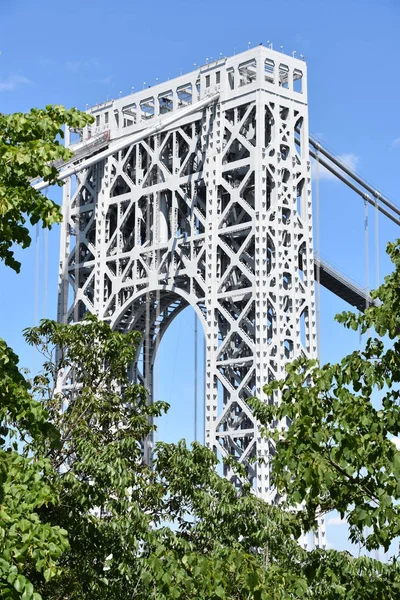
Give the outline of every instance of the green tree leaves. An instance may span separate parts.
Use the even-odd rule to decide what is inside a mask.
[[[32,180],[42,178],[51,185],[56,184],[60,185],[56,163],[71,158],[71,152],[58,141],[63,138],[62,126],[65,124],[71,127],[82,127],[93,120],[91,116],[74,109],[68,110],[61,106],[49,106],[44,109],[33,109],[28,113],[0,114],[0,260],[19,273],[20,263],[14,259],[13,245],[17,244],[24,248],[29,247],[31,240],[26,222],[28,218],[31,225],[41,221],[43,226],[50,229],[53,224],[62,221],[59,206],[31,186]]]
[[[337,318],[347,327],[359,328],[364,334],[373,327],[380,336],[388,335],[392,341],[390,345],[380,338],[369,338],[364,351],[356,351],[342,359],[338,364],[319,366],[316,362],[301,358],[287,367],[287,379],[266,385],[264,393],[280,401],[267,406],[256,400],[252,401],[257,416],[266,427],[274,420],[289,420],[289,429],[272,435],[276,444],[277,454],[273,462],[273,479],[279,490],[286,495],[290,505],[303,505],[299,515],[305,529],[311,528],[319,514],[335,509],[349,521],[351,541],[365,543],[368,549],[383,546],[386,550],[393,539],[400,534],[400,454],[389,438],[400,433],[400,413],[398,385],[400,381],[399,299],[400,279],[400,243],[388,245],[388,250],[396,269],[373,295],[378,301],[377,305],[367,309],[364,314],[354,315],[347,312]],[[365,534],[366,528],[372,528],[372,533]]]
[[[43,518],[43,512],[57,500],[56,477],[49,460],[38,452],[34,459],[28,445],[53,449],[60,444],[60,436],[40,402],[33,399],[31,387],[18,368],[18,357],[0,338],[0,597],[5,598],[16,598],[40,600],[40,596],[34,588],[32,580],[38,577],[48,579],[57,575],[59,571],[57,561],[68,546],[66,531],[57,525],[53,526]],[[26,248],[31,242],[26,222],[33,224],[41,220],[45,228],[62,219],[59,207],[31,186],[32,180],[42,177],[53,185],[57,179],[56,161],[69,159],[72,154],[60,144],[59,139],[63,137],[62,126],[83,127],[92,118],[74,109],[67,110],[59,106],[49,106],[43,110],[33,109],[27,114],[0,115],[0,260],[18,272],[20,265],[14,258],[14,243]]]

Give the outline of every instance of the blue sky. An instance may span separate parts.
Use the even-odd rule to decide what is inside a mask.
[[[249,42],[254,45],[271,40],[275,49],[304,55],[308,65],[310,131],[337,154],[344,157],[381,191],[396,202],[399,188],[400,114],[397,109],[400,93],[399,58],[400,3],[396,0],[336,0],[332,2],[317,0],[248,0],[154,1],[150,3],[133,1],[117,2],[72,0],[61,6],[52,0],[2,0],[0,30],[0,111],[5,112],[23,111],[35,106],[57,103],[80,108],[139,89],[187,71],[211,58],[246,50]],[[188,308],[169,329],[161,346],[158,366],[159,380],[157,396],[172,403],[170,412],[160,423],[159,437],[165,439],[193,438],[193,313]],[[365,281],[364,246],[364,209],[362,201],[338,182],[321,173],[320,190],[321,216],[321,251],[324,257],[364,285]],[[33,243],[32,249],[19,253],[23,263],[21,275],[17,276],[1,266],[0,333],[18,352],[24,365],[33,368],[37,357],[22,344],[21,330],[35,321],[35,247]],[[359,344],[358,336],[333,323],[333,316],[348,306],[327,291],[321,290],[321,360],[336,360]],[[379,217],[379,249],[375,253],[375,212],[369,209],[369,282],[374,287],[377,258],[381,280],[390,267],[384,252],[387,241],[395,239],[398,234],[394,225]],[[58,228],[49,234],[49,263],[47,281],[47,316],[55,317],[58,255]],[[43,235],[41,231],[39,315],[44,316],[44,294]],[[343,527],[331,525],[329,534],[331,545],[339,545],[344,538]],[[56,201],[60,198],[58,190],[49,192]]]

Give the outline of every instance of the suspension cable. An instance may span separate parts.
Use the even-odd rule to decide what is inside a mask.
[[[369,237],[368,214],[368,205],[367,201],[364,201],[364,234],[365,256],[365,285],[366,305],[367,309],[369,305]]]
[[[47,305],[48,283],[48,251],[49,235],[48,228],[45,228],[44,232],[43,241],[43,275],[44,280],[43,281],[43,318],[47,318]],[[46,188],[45,195],[48,198],[48,188]]]
[[[368,202],[364,199],[364,258],[365,280],[365,305],[367,309],[369,305],[369,238],[368,215]],[[362,340],[363,336],[361,330],[360,331],[359,341],[360,347],[360,353],[362,350]],[[367,332],[367,340],[369,336],[369,332]]]
[[[315,186],[316,196],[316,251],[318,260],[316,265],[317,291],[316,305],[317,309],[317,356],[320,361],[321,359],[321,347],[320,340],[321,342],[320,323],[320,295],[321,291],[320,280],[320,206],[319,175],[319,153],[317,149],[315,160],[316,168],[316,182]]]
[[[198,318],[196,312],[194,312],[194,441],[197,442],[197,409],[198,397],[197,388],[198,354]]]
[[[35,270],[34,293],[34,327],[38,326],[39,322],[39,271],[40,249],[40,230],[39,223],[36,224],[35,249]],[[33,376],[36,376],[37,364],[37,360],[38,350],[35,346],[33,349]]]
[[[379,288],[380,282],[380,268],[379,245],[379,213],[378,200],[376,200],[375,205],[375,289]]]

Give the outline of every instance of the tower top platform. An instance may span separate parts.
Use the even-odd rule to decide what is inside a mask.
[[[307,104],[307,67],[304,61],[260,45],[241,53],[212,61],[188,73],[122,97],[93,106],[87,112],[95,116],[95,123],[82,132],[81,142],[107,131],[111,140],[133,133],[149,126],[151,118],[155,120],[189,105],[194,104],[215,93],[219,93],[219,102],[224,103],[258,89],[263,89],[272,94],[291,99],[300,104]]]

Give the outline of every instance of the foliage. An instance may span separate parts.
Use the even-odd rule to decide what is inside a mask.
[[[32,398],[29,385],[19,370],[18,358],[5,341],[0,340],[0,598],[39,598],[27,573],[37,571],[46,581],[58,573],[57,560],[68,545],[65,529],[42,522],[38,512],[56,501],[55,475],[48,458],[37,455],[35,459],[27,454],[26,442],[41,444],[46,437],[48,447],[55,447],[59,442],[58,432],[48,420],[48,415],[41,404]],[[21,265],[14,258],[13,243],[26,248],[31,242],[26,224],[27,218],[32,225],[41,220],[45,228],[62,219],[59,207],[31,186],[32,180],[41,177],[51,184],[56,183],[57,176],[56,161],[69,159],[72,154],[57,141],[63,136],[62,124],[81,128],[93,118],[74,109],[67,110],[59,106],[49,106],[42,110],[32,109],[30,113],[0,114],[0,260],[18,272]],[[47,482],[43,482],[43,473],[47,478]]]
[[[362,314],[343,313],[337,317],[338,321],[364,334],[373,328],[379,337],[368,338],[365,350],[356,351],[345,357],[337,364],[318,365],[316,361],[300,358],[287,367],[287,379],[271,383],[265,387],[265,393],[272,398],[278,394],[279,402],[269,404],[253,401],[256,415],[266,427],[274,421],[290,421],[290,429],[273,433],[277,454],[273,462],[273,479],[280,492],[286,495],[289,505],[305,504],[298,514],[305,528],[311,527],[319,514],[335,509],[349,521],[351,541],[365,543],[368,549],[382,546],[387,550],[390,544],[400,533],[400,453],[390,438],[400,434],[399,384],[400,380],[400,294],[400,242],[388,245],[388,252],[396,269],[372,295],[376,302]]]
[[[66,531],[57,526],[42,523],[37,511],[55,500],[55,487],[51,483],[43,484],[42,473],[51,470],[50,462],[41,456],[34,461],[32,457],[19,453],[18,449],[28,438],[37,442],[45,438],[51,447],[59,443],[58,431],[48,421],[48,417],[40,403],[32,399],[29,392],[29,386],[18,369],[18,359],[4,341],[0,339],[0,529],[0,587],[1,597],[12,598],[17,595],[27,599],[34,594],[32,582],[26,576],[26,567],[28,563],[47,579],[57,573],[56,560],[67,546]]]
[[[61,434],[62,446],[50,446],[46,438],[31,449],[48,457],[53,467],[50,480],[58,470],[58,501],[39,512],[41,518],[51,525],[68,529],[69,547],[58,561],[59,573],[48,582],[34,572],[30,574],[36,589],[46,598],[116,600],[126,596],[146,600],[150,594],[159,600],[175,598],[288,600],[294,598],[349,599],[396,598],[399,590],[400,574],[397,564],[385,565],[367,558],[355,559],[346,553],[316,550],[308,553],[297,544],[300,528],[297,514],[267,504],[255,497],[250,486],[246,484],[239,490],[216,473],[217,460],[213,452],[197,443],[190,450],[183,440],[177,444],[158,443],[152,468],[145,464],[142,454],[142,440],[154,430],[153,419],[167,408],[163,403],[148,404],[144,389],[129,382],[128,370],[137,353],[138,334],[112,332],[109,325],[89,315],[84,322],[73,326],[47,321],[25,332],[27,341],[38,346],[44,354],[44,372],[35,379],[35,390]],[[62,388],[57,386],[60,374],[65,382]],[[55,360],[57,346],[59,363]]]
[[[0,114],[0,260],[19,273],[20,264],[14,257],[13,244],[18,244],[24,248],[30,245],[31,240],[26,222],[27,217],[32,225],[42,220],[43,227],[51,228],[54,223],[61,221],[61,213],[58,206],[31,185],[33,179],[42,178],[50,184],[63,185],[58,179],[57,161],[65,161],[71,158],[71,151],[61,145],[59,138],[63,138],[62,126],[66,124],[72,127],[83,127],[94,118],[75,109],[68,110],[61,106],[49,106],[44,109],[33,109],[28,113]]]

